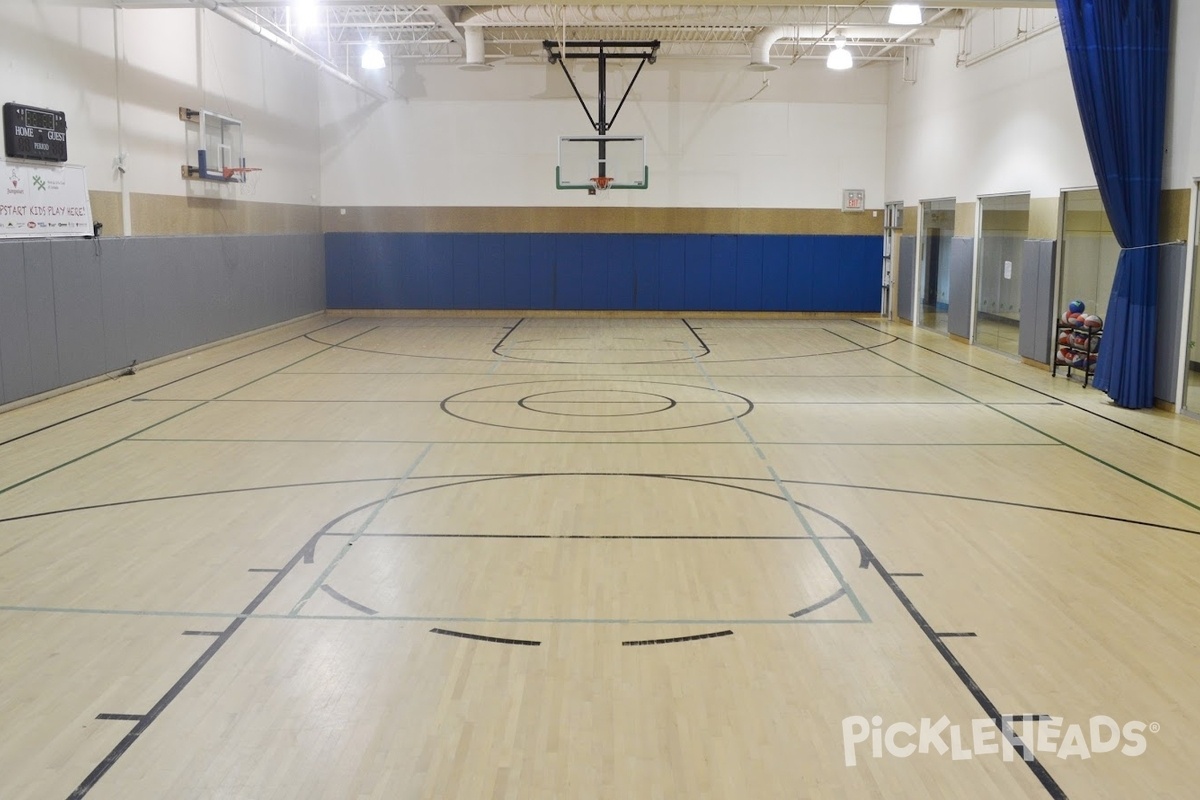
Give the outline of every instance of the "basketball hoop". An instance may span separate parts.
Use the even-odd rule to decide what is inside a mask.
[[[224,167],[222,170],[222,177],[226,180],[231,180],[236,179],[245,183],[247,173],[257,171],[262,171],[262,168],[246,167]]]
[[[614,178],[610,176],[597,176],[589,179],[589,181],[595,191],[605,191],[613,184]]]

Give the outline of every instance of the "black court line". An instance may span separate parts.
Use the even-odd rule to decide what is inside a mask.
[[[326,584],[322,584],[319,588],[332,598],[345,605],[353,609],[368,615],[376,615],[378,612],[374,609],[359,603],[347,597]]]
[[[541,641],[513,639],[486,636],[437,628],[433,628],[429,632],[442,635],[495,643],[525,646],[540,646]]]
[[[222,631],[192,630],[185,630],[180,634],[186,636],[221,636]]]
[[[893,572],[889,574],[893,577],[924,577],[924,574],[919,572]]]
[[[1122,476],[1162,494],[1196,511],[1200,511],[1200,504],[1187,499],[1157,484],[1061,438],[1045,431],[1031,423],[1004,411],[995,404],[980,401],[963,391],[922,373],[882,354],[874,353],[877,357],[922,376],[929,382],[947,389],[963,397],[979,402],[982,407],[988,408],[1006,419],[1037,433],[1082,456],[1093,461]],[[1027,387],[1020,383],[972,365],[968,365],[991,376],[1005,380],[1014,385],[1043,396],[1051,396],[1044,392]],[[1169,445],[1189,454],[1200,456],[1200,454],[1148,434],[1144,434],[1150,438],[1161,443]],[[1122,423],[1117,423],[1128,430],[1140,433],[1144,433]],[[1074,404],[1064,403],[1070,407],[1080,410],[1088,410]],[[946,358],[957,363],[964,363],[947,356]],[[917,348],[922,346],[908,342]],[[1102,419],[1109,418],[1096,414]]]
[[[97,783],[139,739],[223,647],[284,579],[291,570],[302,561],[304,551],[303,547],[274,576],[242,611],[215,639],[210,645],[166,691],[147,713],[138,718],[137,723],[126,734],[80,783],[69,796],[67,800],[78,800],[85,797]],[[319,530],[312,538],[316,539],[322,534]]]
[[[202,654],[81,783],[70,797],[83,798],[220,650],[294,568],[303,561],[322,536],[347,517],[380,501],[376,501],[350,510],[331,521],[317,531]],[[1054,781],[998,713],[988,697],[978,686],[857,534],[840,521],[819,510],[804,504],[799,504],[830,520],[856,542],[862,557],[861,567],[865,568],[873,564],[877,571],[946,662],[1022,756],[1028,766],[1055,798],[1066,797]],[[777,500],[785,499],[761,490],[731,484],[722,484],[690,478],[675,478],[700,483],[707,483],[761,495]],[[540,642],[506,640],[435,629],[444,635],[537,646]],[[405,495],[417,494],[436,489],[479,482],[485,479],[475,479],[412,490]],[[488,481],[520,476],[492,476]],[[668,478],[664,475],[643,475],[647,477]],[[360,483],[365,481],[340,481],[340,483]]]
[[[830,482],[783,479],[783,483],[788,485],[824,487],[900,494],[1003,506],[1105,521],[1191,535],[1200,535],[1200,530],[1074,509],[1068,509],[982,497],[941,493],[920,490]],[[256,492],[367,483],[383,483],[399,481],[399,476],[388,477],[316,481],[246,487],[132,499],[43,511],[0,518],[0,524],[57,515],[148,503]],[[605,476],[661,478],[710,482],[716,480],[773,483],[773,478],[738,476],[696,476],[674,473],[561,472],[557,473],[506,473],[414,476],[409,481],[442,480],[450,479],[462,484],[523,477],[582,477]],[[766,496],[777,497],[763,491]],[[276,571],[251,569],[250,571]]]
[[[5,487],[0,487],[0,495],[39,479],[66,467],[84,460],[92,456],[105,451],[130,439],[185,415],[212,401],[204,401],[169,416],[145,427],[48,468]],[[303,357],[241,385],[215,396],[212,400],[219,400],[296,364],[300,363],[325,351],[319,351]],[[374,327],[349,337],[348,341],[370,332]]]
[[[278,347],[301,338],[305,338],[308,334],[334,327],[352,319],[346,318],[305,333],[297,335],[232,358],[189,374],[155,386],[124,398],[111,402],[57,421],[0,442],[1,447],[112,407],[127,401],[137,399],[148,393],[156,391],[256,354]],[[218,343],[207,347],[223,346]]]
[[[1181,445],[1102,414],[1094,410],[1022,383],[1016,380],[938,351],[925,345],[921,345],[910,339],[906,339],[894,334],[884,334],[893,336],[895,341],[900,341],[924,351],[1014,385],[1036,394],[1053,399],[1057,404],[1065,405],[1150,439],[1194,456],[1200,457],[1200,452],[1195,451]],[[860,320],[850,320],[882,334],[882,331]]]
[[[251,573],[277,573],[281,570],[278,568],[249,568],[247,571]]]
[[[462,439],[445,440],[439,439],[363,439],[257,438],[219,437],[197,438],[148,436],[129,439],[128,442],[159,443],[194,443],[205,444],[228,443],[265,444],[414,444],[513,446],[570,446],[574,447],[622,445],[645,446],[646,440],[568,441],[548,439],[540,441],[511,439],[494,441]],[[986,447],[1063,447],[1060,443],[1052,441],[1021,442],[886,442],[820,441],[772,441],[759,441],[761,446],[802,447],[918,447],[922,448],[949,447],[981,448]],[[655,441],[654,446],[724,446],[745,447],[746,442],[743,438],[739,440],[693,440]]]
[[[726,630],[717,632],[687,636],[658,639],[622,641],[622,646],[640,646],[676,643],[701,640],[729,636],[733,635],[733,630]]]
[[[977,637],[977,633],[973,632],[935,632],[934,635],[940,638],[972,638]]]
[[[1039,781],[1052,800],[1066,800],[1067,795],[1042,763],[1038,761],[1035,752],[1024,743],[985,692],[961,663],[943,640],[944,634],[937,633],[894,579],[878,558],[858,535],[848,530],[859,541],[859,545],[869,565],[873,567],[918,627],[983,711],[993,722],[1016,752],[1020,754],[1023,762]]]
[[[522,316],[516,323],[509,328],[492,349],[492,353],[499,357],[504,358],[503,354],[499,352],[499,349],[517,328],[526,320]]]
[[[638,534],[509,534],[431,533],[378,532],[357,534],[362,538],[465,539],[602,540],[646,540],[715,541],[806,541],[816,538],[823,540],[852,540],[851,536],[843,535],[838,536],[830,535],[817,536],[799,535],[792,536],[784,535],[679,535],[657,534],[642,535]],[[327,537],[351,537],[357,535],[351,532],[338,532],[330,531],[323,534]]]
[[[744,406],[744,410],[735,416],[693,424],[666,426],[642,429],[635,428],[603,431],[581,430],[564,430],[503,424],[471,418],[451,411],[451,405],[462,403],[461,397],[477,392],[513,387],[545,384],[594,383],[590,378],[548,378],[538,381],[525,381],[497,384],[463,390],[448,396],[440,402],[440,408],[448,416],[472,424],[506,430],[534,431],[555,434],[568,434],[574,436],[604,436],[629,433],[654,433],[714,426],[730,422],[754,412],[754,403],[747,397],[726,391],[719,393],[739,402],[728,401],[722,405],[734,412],[737,404]],[[684,383],[630,379],[618,383],[630,383],[640,385],[659,385],[698,390],[702,387]],[[511,401],[500,399],[489,403],[511,405]],[[611,389],[600,389],[600,391],[614,391]]]
[[[1051,715],[1045,714],[1005,714],[1004,718],[1013,722],[1032,722],[1049,721],[1055,718]]]
[[[140,721],[144,719],[144,715],[109,713],[101,713],[96,716],[96,720],[132,721]]]
[[[810,406],[825,405],[841,407],[850,406],[1014,406],[1046,406],[1063,405],[1048,402],[1006,403],[985,403],[975,400],[961,401],[943,400],[878,400],[848,401],[815,399],[791,401],[755,401],[755,406]],[[337,398],[328,399],[260,398],[183,399],[179,398],[136,398],[130,402],[185,403],[227,403],[320,404],[436,404],[442,402],[435,399],[383,399]],[[648,405],[657,401],[615,401],[595,400],[565,401],[539,401],[540,405]],[[670,406],[730,405],[724,401],[701,400],[675,401],[659,395],[649,395],[671,400]],[[509,399],[487,400],[468,400],[456,399],[455,404],[494,405],[511,405],[513,401]],[[562,390],[571,393],[587,391],[636,393],[629,390],[606,389],[599,387],[594,389]],[[546,413],[526,405],[525,401],[544,395],[538,394],[516,400],[518,405],[531,412]],[[493,387],[483,386],[465,391],[477,391]],[[690,388],[709,388],[684,384],[678,384]],[[361,440],[337,440],[357,443]],[[546,382],[555,382],[554,378]]]
[[[830,604],[846,594],[846,588],[842,587],[828,596],[811,605],[789,614],[790,617],[797,618],[813,612]]]
[[[519,352],[596,352],[598,348],[590,347],[548,347],[542,348],[518,347],[520,342],[513,346]],[[604,353],[630,353],[653,352],[680,352],[680,347],[662,348],[643,347],[645,348],[603,348]],[[622,362],[598,362],[602,363],[624,363]]]

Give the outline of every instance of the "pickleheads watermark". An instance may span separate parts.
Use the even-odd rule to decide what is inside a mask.
[[[1097,754],[1119,753],[1125,757],[1141,756],[1147,749],[1146,733],[1157,734],[1161,726],[1154,722],[1128,721],[1123,724],[1106,715],[1093,716],[1084,723],[1065,724],[1065,718],[1049,716],[1003,718],[1007,734],[992,718],[974,719],[967,725],[954,724],[944,715],[938,719],[922,718],[916,725],[902,720],[885,725],[882,716],[865,717],[856,715],[842,719],[843,744],[846,766],[853,767],[867,752],[875,759],[887,757],[906,758],[916,754],[934,754],[957,760],[999,755],[1006,761],[1024,760],[1033,761],[1038,754],[1066,759],[1075,758],[1086,760]]]

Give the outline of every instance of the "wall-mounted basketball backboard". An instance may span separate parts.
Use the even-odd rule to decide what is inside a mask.
[[[648,189],[648,172],[644,139],[642,135],[603,136],[591,135],[559,136],[558,163],[556,170],[556,189],[581,189],[593,191],[613,189]]]
[[[179,107],[180,120],[187,123],[186,140],[187,163],[182,166],[181,172],[184,179],[239,183],[245,183],[248,171],[258,171],[247,166],[243,146],[242,121],[215,112]]]

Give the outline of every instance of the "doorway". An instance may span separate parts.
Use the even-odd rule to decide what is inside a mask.
[[[980,197],[980,225],[975,336],[975,344],[1017,357],[1018,353],[1020,322],[1021,281],[1025,243],[1028,238],[1030,199],[1028,194]]]
[[[955,228],[955,198],[921,201],[920,257],[919,310],[917,321],[919,326],[943,333],[948,333],[950,281],[950,250]]]

